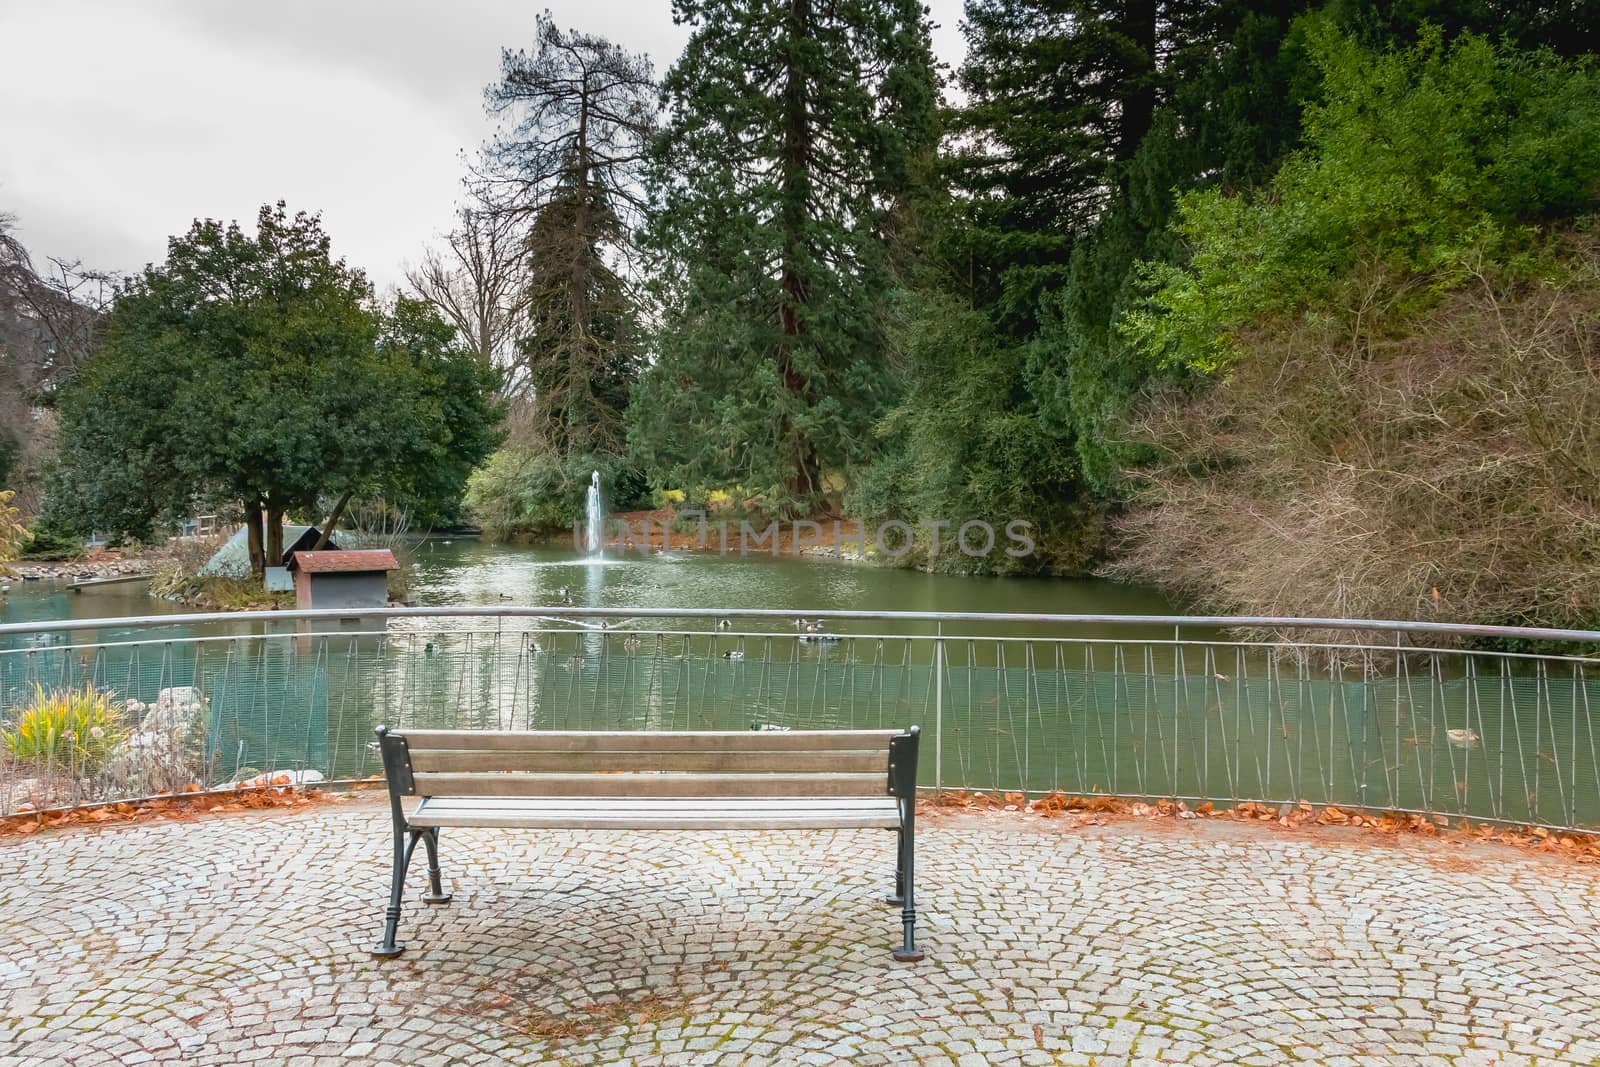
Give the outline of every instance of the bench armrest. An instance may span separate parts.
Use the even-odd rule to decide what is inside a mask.
[[[890,738],[888,777],[888,792],[896,797],[914,801],[917,781],[917,769],[920,727],[913,725],[904,733]]]

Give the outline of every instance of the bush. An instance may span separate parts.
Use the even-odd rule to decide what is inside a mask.
[[[1071,435],[1048,426],[1025,388],[1026,346],[997,332],[985,314],[957,298],[929,291],[906,296],[901,306],[900,361],[910,369],[910,386],[902,403],[878,424],[883,453],[857,476],[845,502],[847,512],[873,527],[888,519],[946,521],[954,531],[965,520],[982,519],[1001,529],[1012,519],[1032,522],[1038,551],[1020,560],[999,551],[979,561],[948,549],[949,533],[938,556],[932,559],[921,542],[900,560],[905,565],[1003,572],[1082,573],[1098,554],[1104,526],[1102,507],[1086,497]]]
[[[1138,473],[1144,489],[1121,525],[1121,554],[1113,575],[1158,584],[1196,598],[1209,610],[1247,614],[1409,619],[1587,628],[1600,623],[1600,436],[1600,334],[1600,239],[1580,234],[1568,240],[1564,272],[1546,280],[1506,284],[1483,274],[1395,337],[1375,337],[1305,317],[1244,334],[1230,376],[1202,398],[1168,398],[1151,406],[1144,429],[1167,458]]]
[[[1135,473],[1143,488],[1120,525],[1120,557],[1109,572],[1193,596],[1208,610],[1254,615],[1389,618],[1583,627],[1600,619],[1600,444],[1587,430],[1600,420],[1600,353],[1593,325],[1600,313],[1600,244],[1585,221],[1561,238],[1548,222],[1587,211],[1600,177],[1600,82],[1592,65],[1498,47],[1466,34],[1447,47],[1433,30],[1411,49],[1374,55],[1323,25],[1312,34],[1312,50],[1325,75],[1324,99],[1307,113],[1304,150],[1285,163],[1267,192],[1248,198],[1204,192],[1184,197],[1180,228],[1193,245],[1188,267],[1149,266],[1145,276],[1160,288],[1122,327],[1144,356],[1207,373],[1209,391],[1154,399],[1145,408],[1144,436],[1162,456]]]
[[[9,490],[0,491],[0,564],[15,558],[28,540],[29,535],[27,530],[19,521],[19,510],[12,503],[15,493]]]
[[[82,540],[43,522],[35,521],[29,528],[26,542],[20,554],[21,559],[47,561],[77,559],[83,555],[84,547]]]
[[[1511,266],[1538,248],[1536,225],[1587,211],[1600,176],[1600,78],[1591,64],[1564,61],[1547,52],[1518,52],[1465,33],[1446,46],[1438,29],[1428,29],[1415,47],[1375,55],[1323,23],[1310,32],[1311,54],[1324,75],[1324,99],[1306,111],[1303,149],[1284,164],[1266,192],[1245,198],[1211,190],[1183,196],[1177,228],[1192,249],[1189,265],[1146,264],[1141,276],[1156,292],[1143,307],[1123,317],[1122,331],[1147,357],[1206,371],[1222,370],[1238,356],[1237,334],[1267,317],[1328,312],[1356,321],[1356,329],[1379,332],[1432,305],[1440,294],[1468,280],[1474,265],[1485,260]]]
[[[123,707],[108,693],[87,685],[80,689],[71,688],[46,690],[38,685],[28,703],[13,711],[15,725],[0,732],[0,740],[11,759],[34,765],[39,771],[66,771],[81,779],[95,776],[127,734]]]
[[[640,475],[621,458],[608,456],[575,455],[564,458],[543,448],[510,445],[495,453],[486,465],[475,471],[469,480],[465,504],[471,517],[492,540],[505,540],[521,535],[542,536],[570,531],[581,518],[592,471],[600,470],[604,505],[608,512],[628,510],[648,502],[648,489]]]

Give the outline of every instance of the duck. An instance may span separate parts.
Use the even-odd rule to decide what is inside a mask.
[[[751,730],[758,732],[787,732],[791,730],[791,726],[766,723],[763,723],[757,720],[753,720],[751,724]]]
[[[433,655],[437,650],[435,643],[431,641],[427,641],[424,646],[424,651],[425,655]]]
[[[741,650],[733,649],[725,651],[722,655],[724,659],[735,661],[745,659],[745,653]]]
[[[806,625],[806,633],[799,638],[804,642],[832,642],[841,640],[840,635],[824,632],[821,627],[821,622]]]
[[[808,623],[806,619],[802,618],[797,618],[793,620],[793,624],[796,629],[803,629],[807,627]]]
[[[732,620],[725,617],[718,620],[715,627],[719,630],[728,630],[732,628]]]
[[[1450,744],[1454,747],[1461,748],[1470,748],[1476,746],[1481,739],[1479,734],[1468,728],[1460,728],[1458,729],[1448,729],[1446,733]]]
[[[499,593],[499,598],[503,600],[510,600],[514,599],[512,595],[504,593]]]

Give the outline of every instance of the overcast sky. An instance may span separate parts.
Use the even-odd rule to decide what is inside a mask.
[[[498,71],[500,48],[529,44],[541,3],[483,0],[0,0],[0,209],[17,215],[19,235],[36,257],[80,258],[89,266],[127,272],[164,257],[166,239],[202,216],[249,221],[262,203],[284,198],[292,209],[320,210],[338,254],[366,270],[380,288],[398,281],[404,265],[450,223],[466,153],[474,153],[492,129],[482,109],[482,90]],[[671,20],[669,0],[549,0],[558,25],[598,33],[652,58],[659,75],[676,57],[687,34]],[[959,0],[932,0],[936,52],[953,67],[962,55]]]

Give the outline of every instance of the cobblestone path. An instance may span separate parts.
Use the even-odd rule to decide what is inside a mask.
[[[1280,831],[1217,821],[1116,820],[1087,828],[1029,817],[938,817],[920,828],[918,850],[924,963],[893,962],[898,913],[880,902],[892,878],[892,833],[860,831],[760,834],[443,831],[441,858],[455,901],[441,908],[417,904],[424,872],[414,867],[398,960],[373,960],[388,878],[387,809],[366,800],[300,811],[41,834],[0,844],[0,1065],[272,1062],[279,1064],[715,1063],[1446,1064],[1600,1063],[1600,871],[1498,846],[1387,839],[1369,833]]]

